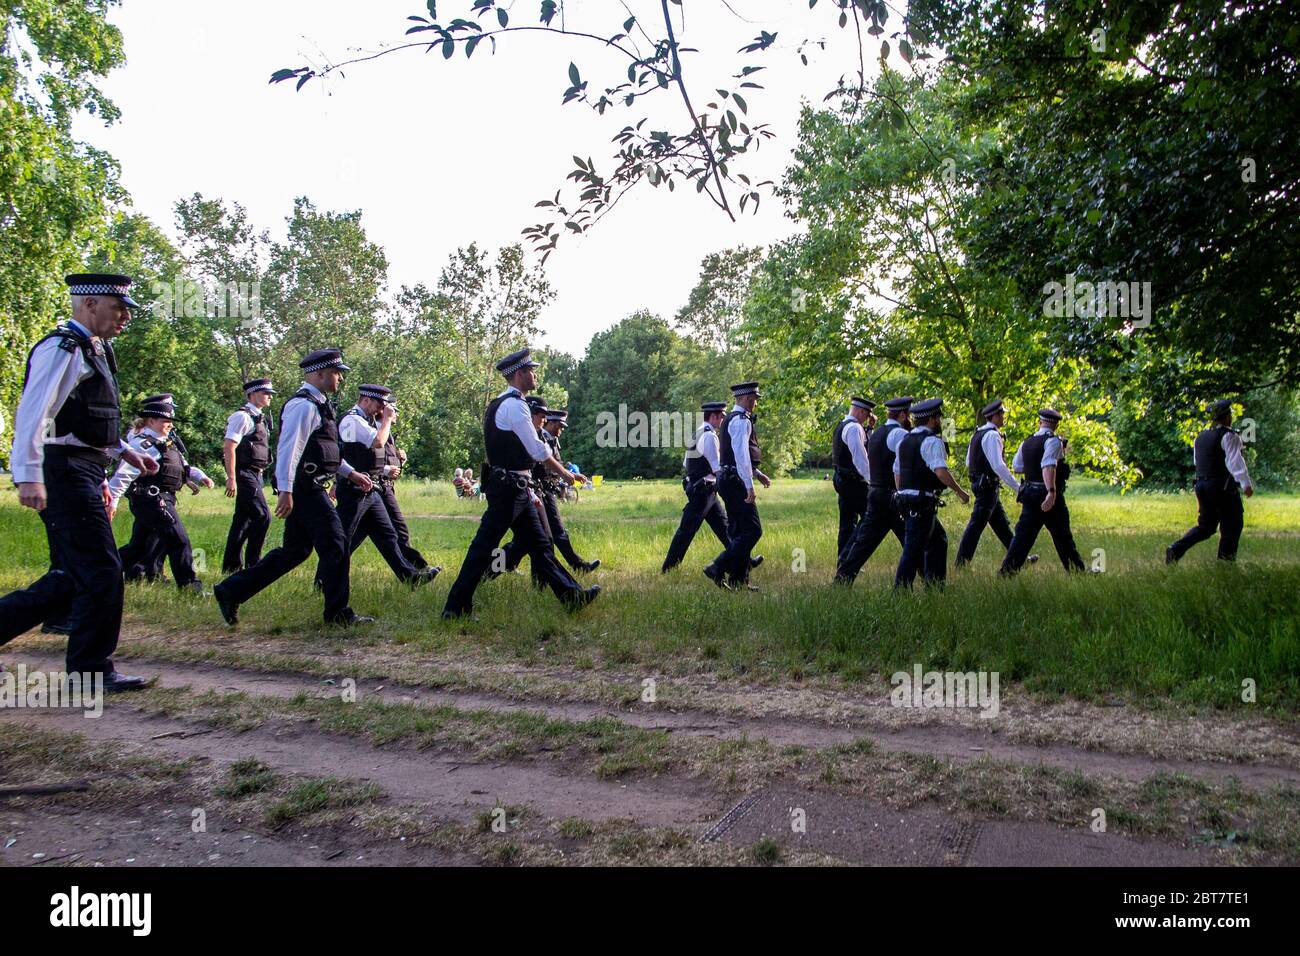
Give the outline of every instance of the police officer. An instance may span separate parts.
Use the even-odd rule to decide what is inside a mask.
[[[846,417],[837,424],[832,434],[831,451],[833,474],[833,485],[838,497],[839,523],[836,554],[842,553],[858,524],[865,515],[868,503],[869,481],[869,467],[866,449],[866,432],[875,426],[875,417],[872,413],[876,403],[862,397],[853,397]]]
[[[578,480],[553,457],[550,446],[539,438],[523,395],[536,387],[536,369],[539,365],[526,347],[505,357],[495,365],[509,386],[487,405],[484,418],[484,442],[487,461],[482,476],[482,488],[488,504],[457,578],[450,590],[442,617],[453,618],[472,612],[474,592],[491,565],[504,532],[511,529],[528,554],[535,572],[571,610],[592,602],[600,592],[598,584],[584,589],[555,561],[553,549],[544,526],[538,500],[530,482],[533,465],[540,462],[558,479],[571,486]]]
[[[223,572],[229,574],[257,563],[260,559],[263,545],[272,518],[264,494],[263,473],[270,463],[270,445],[271,423],[268,409],[275,391],[270,378],[257,378],[244,383],[246,403],[229,416],[223,442],[223,457],[226,473],[226,496],[235,498],[235,507],[223,557]]]
[[[1013,459],[1012,470],[1024,476],[1018,500],[1022,503],[1022,511],[999,573],[1006,575],[1017,573],[1024,564],[1040,530],[1046,525],[1052,538],[1059,558],[1067,571],[1083,571],[1084,565],[1073,538],[1065,496],[1065,488],[1069,473],[1068,463],[1064,459],[1065,444],[1055,433],[1062,419],[1062,414],[1050,407],[1039,410],[1039,427],[1035,434],[1021,443]]]
[[[897,507],[894,465],[898,446],[913,427],[910,412],[913,401],[911,396],[892,398],[885,403],[887,419],[873,430],[867,444],[869,482],[866,514],[858,523],[849,541],[839,554],[835,582],[850,585],[864,565],[891,530],[901,545],[904,539],[904,521]]]
[[[234,573],[212,589],[221,613],[228,624],[236,625],[238,606],[304,562],[315,549],[320,559],[318,574],[324,593],[324,618],[327,624],[346,626],[373,622],[374,618],[355,614],[349,605],[349,552],[347,539],[339,516],[328,497],[327,485],[340,478],[366,492],[373,486],[370,478],[341,459],[336,411],[328,396],[337,392],[348,369],[338,348],[312,351],[299,362],[305,381],[282,408],[276,455],[277,516],[285,520],[283,543],[252,567]]]
[[[731,386],[735,405],[723,420],[719,436],[720,448],[718,478],[718,490],[725,504],[728,521],[728,545],[702,572],[723,589],[745,588],[758,590],[748,582],[752,552],[763,533],[753,483],[757,479],[765,488],[770,487],[770,479],[758,469],[761,459],[761,452],[754,433],[754,409],[760,396],[758,383],[752,381]]]
[[[596,570],[601,564],[599,559],[585,560],[578,554],[572,544],[558,507],[559,499],[563,494],[567,484],[547,475],[540,480],[543,491],[541,495],[549,530],[555,547],[574,571],[589,572]],[[539,436],[550,446],[553,457],[563,466],[563,460],[559,443],[560,434],[567,425],[567,409],[547,409],[544,416],[544,422]],[[580,482],[585,482],[585,476],[579,474],[574,477]]]
[[[368,476],[372,485],[365,491],[350,482],[336,486],[337,511],[348,542],[350,555],[367,537],[373,542],[399,581],[415,586],[429,583],[440,573],[441,568],[416,569],[405,557],[378,485],[387,475],[387,444],[397,413],[390,388],[377,384],[364,384],[360,387],[358,401],[338,422],[341,457],[356,472]],[[318,586],[322,579],[318,572]]]
[[[1005,483],[1015,495],[1019,495],[1020,485],[1006,465],[1004,454],[1004,437],[1001,431],[1005,421],[1004,401],[997,399],[985,406],[980,413],[984,421],[973,433],[968,446],[966,461],[974,502],[970,518],[960,541],[955,561],[957,567],[967,565],[974,556],[984,528],[990,526],[1005,549],[1011,547],[1012,531],[1000,499],[1000,483]],[[1032,553],[1027,559],[1032,563],[1039,557]]]
[[[1219,560],[1235,560],[1244,522],[1241,492],[1250,498],[1254,492],[1243,454],[1241,436],[1231,428],[1232,410],[1230,401],[1220,400],[1210,407],[1211,426],[1200,432],[1195,440],[1193,453],[1196,477],[1194,487],[1198,505],[1197,524],[1175,543],[1167,547],[1165,554],[1166,565],[1176,563],[1193,545],[1210,538],[1218,531],[1220,536],[1218,554]]]
[[[388,513],[389,520],[396,534],[402,555],[416,570],[422,571],[430,567],[422,553],[412,545],[409,528],[397,499],[395,483],[404,468],[407,458],[406,452],[397,446],[392,429],[384,446],[384,472],[375,485]],[[352,543],[353,551],[361,544],[359,540]]]
[[[952,475],[947,464],[947,446],[939,435],[943,407],[941,399],[931,399],[913,404],[911,411],[916,427],[899,443],[893,467],[897,488],[897,502],[904,519],[904,541],[895,580],[895,588],[911,588],[919,570],[927,585],[943,583],[946,577],[947,535],[936,515],[944,487],[952,489],[963,503],[969,502],[969,496]]]
[[[707,523],[724,548],[728,546],[726,514],[717,495],[717,474],[721,466],[717,429],[726,415],[726,402],[706,402],[701,405],[704,420],[689,439],[683,458],[683,488],[687,498],[678,527],[673,537],[662,567],[662,572],[667,572],[682,562],[701,524]]]
[[[202,470],[190,464],[174,430],[176,415],[173,395],[166,393],[146,397],[137,413],[143,421],[142,428],[128,440],[132,448],[158,461],[158,471],[145,476],[128,462],[121,462],[109,482],[109,516],[112,521],[123,494],[128,497],[134,523],[130,541],[118,551],[126,580],[157,579],[160,558],[167,557],[176,586],[202,595],[203,588],[195,573],[190,539],[176,509],[176,493],[184,486],[190,486],[196,494],[200,486],[211,488],[214,483]]]
[[[102,674],[104,691],[113,692],[145,688],[147,680],[118,674],[111,659],[119,638],[124,590],[121,563],[111,529],[105,468],[112,459],[121,458],[147,475],[157,472],[158,463],[122,442],[115,356],[108,341],[122,332],[137,304],[129,295],[130,278],[114,274],[75,274],[67,277],[73,312],[71,320],[40,340],[29,353],[22,394],[14,424],[11,466],[20,504],[40,513],[52,546],[52,569],[30,586],[0,597],[0,645],[46,620],[65,620],[68,628],[67,670],[84,675]]]

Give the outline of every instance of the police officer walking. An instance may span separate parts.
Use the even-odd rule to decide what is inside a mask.
[[[1065,495],[1065,488],[1069,473],[1068,463],[1064,459],[1065,444],[1055,433],[1063,416],[1055,409],[1046,408],[1039,410],[1039,428],[1035,434],[1021,443],[1013,459],[1012,470],[1024,476],[1019,498],[1022,508],[1009,548],[1000,569],[1002,575],[1016,574],[1026,561],[1040,530],[1047,526],[1059,558],[1067,571],[1082,571],[1085,567],[1073,538]]]
[[[851,584],[864,565],[891,530],[901,545],[904,539],[904,521],[897,506],[894,464],[898,447],[913,427],[910,414],[913,398],[906,396],[891,399],[885,403],[887,419],[873,430],[867,444],[869,482],[866,513],[858,523],[846,546],[840,550],[835,579],[836,583]]]
[[[731,386],[735,405],[723,420],[719,436],[720,448],[718,476],[718,491],[725,504],[728,521],[726,547],[702,572],[723,589],[745,588],[758,590],[748,582],[752,552],[763,533],[752,482],[756,480],[768,489],[771,480],[757,468],[761,461],[761,452],[754,433],[754,409],[760,396],[758,383],[752,381]]]
[[[602,564],[599,559],[586,560],[577,553],[562,519],[558,503],[568,484],[559,481],[550,475],[543,475],[541,479],[541,496],[549,530],[555,547],[575,572],[592,572]],[[567,425],[567,409],[549,409],[545,410],[543,429],[539,435],[550,447],[553,458],[564,467],[559,442],[560,434]],[[585,476],[576,475],[577,482],[585,482]]]
[[[226,497],[235,499],[235,507],[223,557],[223,572],[229,574],[257,563],[260,559],[263,545],[271,520],[270,510],[265,499],[263,473],[270,463],[270,416],[268,410],[274,391],[270,378],[257,378],[244,383],[246,403],[229,417],[223,443],[223,458],[226,474]]]
[[[369,477],[341,459],[336,409],[327,396],[336,393],[348,368],[339,349],[321,349],[311,352],[299,362],[305,378],[299,390],[286,402],[281,412],[276,457],[277,516],[285,520],[283,543],[250,568],[236,572],[212,589],[222,616],[232,626],[237,623],[239,606],[304,562],[315,549],[320,559],[318,574],[324,593],[324,622],[344,626],[373,622],[374,618],[355,614],[349,605],[349,549],[343,526],[327,492],[328,484],[340,478],[366,492],[373,486]]]
[[[837,424],[832,434],[831,453],[833,472],[833,485],[838,497],[839,522],[836,553],[838,559],[867,510],[869,486],[869,467],[866,448],[867,431],[875,426],[875,418],[872,412],[876,404],[862,397],[852,397],[847,416]]]
[[[122,332],[137,304],[129,295],[130,278],[114,274],[77,274],[66,277],[72,299],[72,320],[40,340],[29,353],[23,389],[14,424],[11,466],[20,504],[40,513],[52,546],[52,569],[27,588],[0,597],[0,646],[45,620],[65,620],[68,630],[67,667],[69,674],[102,674],[105,692],[143,689],[146,679],[118,674],[111,658],[119,640],[124,590],[122,568],[109,520],[106,467],[117,457],[148,475],[157,472],[158,463],[122,442],[116,363],[109,340]]]
[[[350,555],[366,537],[372,540],[399,581],[416,586],[429,583],[440,573],[441,568],[416,569],[405,557],[379,486],[388,477],[387,446],[397,414],[390,388],[376,384],[364,384],[360,387],[358,402],[338,422],[341,457],[354,471],[369,478],[369,487],[363,488],[351,482],[336,486],[338,516],[344,530]]]
[[[717,495],[717,474],[721,466],[717,430],[726,413],[726,402],[706,402],[701,405],[704,420],[689,439],[683,458],[684,477],[683,488],[687,499],[679,523],[662,566],[662,572],[666,573],[682,562],[701,524],[707,523],[724,548],[728,546],[726,515]]]
[[[176,509],[176,493],[187,484],[197,493],[199,486],[213,487],[213,481],[198,468],[191,465],[173,429],[177,417],[172,394],[157,394],[145,399],[137,413],[143,420],[143,427],[128,440],[132,448],[158,462],[158,471],[145,476],[128,462],[122,462],[109,482],[109,520],[115,516],[121,497],[126,494],[134,520],[131,538],[119,551],[126,580],[156,579],[158,564],[164,556],[169,560],[176,587],[203,594],[203,587],[194,570],[190,539]]]
[[[450,590],[442,617],[455,618],[472,612],[474,592],[491,565],[503,535],[510,529],[529,557],[534,571],[570,609],[583,608],[601,593],[598,584],[584,589],[555,560],[552,544],[543,523],[543,513],[531,483],[533,464],[540,462],[561,481],[571,485],[577,480],[553,457],[550,446],[539,438],[524,395],[536,387],[536,369],[539,365],[526,347],[503,358],[495,365],[509,386],[487,405],[484,418],[484,442],[487,461],[482,477],[482,488],[488,504],[457,578]]]
[[[422,553],[412,545],[409,528],[397,499],[395,483],[403,470],[407,459],[406,452],[397,446],[394,435],[391,429],[384,447],[384,468],[382,476],[376,483],[377,492],[380,496],[388,513],[389,520],[396,534],[402,555],[416,570],[422,571],[430,567]],[[352,543],[353,551],[361,544],[359,540]]]
[[[917,426],[899,443],[894,465],[898,504],[904,519],[904,541],[895,580],[895,588],[911,588],[919,570],[927,585],[943,583],[946,577],[947,535],[936,515],[944,487],[951,488],[965,505],[970,498],[951,474],[947,464],[947,446],[939,435],[943,408],[941,399],[930,399],[913,405],[911,411]]]
[[[999,496],[1000,483],[1005,483],[1015,495],[1019,495],[1020,485],[1006,465],[1004,454],[1004,437],[1001,431],[1005,421],[1005,406],[1001,399],[992,401],[982,409],[981,416],[985,421],[975,430],[968,445],[966,461],[974,502],[971,515],[959,544],[954,565],[961,567],[969,563],[975,555],[980,538],[986,526],[991,527],[1004,548],[1009,548],[1012,540],[1012,530]],[[1037,561],[1037,555],[1030,554],[1028,559],[1031,563]]]
[[[1245,521],[1240,493],[1253,497],[1254,490],[1243,455],[1241,436],[1231,428],[1232,418],[1231,401],[1221,400],[1210,407],[1211,426],[1200,432],[1195,440],[1193,454],[1196,477],[1194,487],[1198,505],[1197,524],[1175,543],[1167,547],[1165,555],[1166,564],[1176,563],[1195,544],[1209,539],[1218,531],[1220,536],[1218,559],[1234,561]]]

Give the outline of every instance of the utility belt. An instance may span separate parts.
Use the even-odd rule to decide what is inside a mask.
[[[973,491],[980,492],[990,488],[996,488],[1001,480],[995,475],[982,475],[971,478],[971,486]]]
[[[1022,481],[1020,491],[1016,498],[1017,502],[1022,501],[1027,492],[1037,494],[1041,492],[1045,495],[1047,491],[1047,487],[1045,483],[1036,481]]]
[[[113,459],[101,450],[83,446],[63,444],[45,444],[43,447],[46,460],[61,460],[76,459],[89,462],[105,469]]]
[[[895,496],[896,503],[901,510],[910,506],[920,506],[937,508],[947,506],[942,497],[942,492],[934,491],[918,491],[912,490],[908,491],[898,490]]]
[[[513,487],[516,491],[523,492],[532,490],[534,481],[530,470],[511,470],[485,464],[484,469],[485,481],[490,482],[497,482],[509,487]]]
[[[1221,492],[1227,492],[1237,490],[1237,482],[1232,476],[1220,483],[1217,479],[1210,477],[1203,478],[1198,476],[1194,482],[1194,487],[1200,486],[1210,490]]]
[[[336,473],[330,472],[322,472],[319,465],[313,462],[300,463],[298,474],[295,478],[295,484],[311,484],[321,488],[327,488],[336,479]]]
[[[683,477],[683,490],[689,497],[702,491],[706,491],[710,493],[716,492],[717,477],[712,474],[701,475],[698,479],[693,480],[687,477]]]
[[[855,468],[847,467],[835,467],[833,474],[834,480],[853,486],[856,485],[869,486],[867,482]]]
[[[167,497],[174,501],[176,490],[166,491],[156,484],[139,485],[133,482],[128,488],[126,492],[128,496],[139,498],[150,498]]]

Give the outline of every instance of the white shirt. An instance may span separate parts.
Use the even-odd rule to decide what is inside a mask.
[[[70,351],[60,347],[60,339],[52,338],[40,344],[33,350],[27,386],[23,391],[14,421],[14,434],[10,457],[13,479],[16,484],[43,482],[44,445],[51,444],[88,447],[85,443],[71,434],[62,436],[46,435],[47,422],[52,422],[78,384],[93,375],[94,369],[86,360],[80,349]],[[117,445],[101,449],[105,455],[115,459],[128,445],[120,439]],[[80,335],[93,339],[88,330],[73,319],[67,324]]]
[[[352,410],[339,420],[339,433],[341,442],[354,442],[373,448],[379,432],[379,426],[370,424],[367,413],[359,406],[354,406]],[[384,465],[380,473],[386,476],[395,473],[396,469],[392,466]]]
[[[866,435],[862,424],[849,415],[844,419],[845,425],[841,432],[841,439],[849,448],[854,466],[864,481],[869,481],[869,465],[866,452]]]
[[[225,434],[224,440],[231,441],[238,445],[243,437],[251,433],[255,429],[254,416],[260,413],[258,409],[250,403],[246,404],[237,410],[229,417]]]
[[[999,478],[1011,488],[1013,492],[1019,493],[1020,485],[1007,467],[1004,457],[1004,437],[998,428],[990,422],[977,428],[977,432],[983,432],[980,442],[981,449],[986,459]],[[972,448],[968,445],[966,465],[969,470],[972,465]]]
[[[494,417],[494,425],[501,430],[514,432],[519,438],[527,454],[535,461],[544,461],[552,456],[550,446],[539,437],[537,428],[532,424],[532,414],[520,391],[510,386],[497,397],[512,395],[516,400],[508,400],[501,403],[498,407]]]
[[[696,443],[696,449],[705,459],[709,465],[711,472],[716,473],[721,468],[720,457],[720,446],[718,437],[712,426],[706,423]]]
[[[1045,444],[1041,464],[1042,468],[1058,465],[1061,459],[1063,448],[1061,441],[1053,433],[1051,429],[1044,427],[1040,427],[1034,436],[1045,435],[1049,436]],[[1012,470],[1018,474],[1024,474],[1023,452],[1024,442],[1018,448],[1012,463]]]
[[[728,432],[735,461],[735,468],[747,490],[753,490],[753,467],[749,453],[749,438],[752,431],[752,425],[746,415],[735,415],[728,426]],[[740,406],[736,405],[732,409],[744,411]]]
[[[167,440],[151,427],[146,427],[137,432],[133,433],[127,444],[138,452],[160,462],[164,454],[155,442]],[[120,499],[130,485],[140,474],[140,470],[123,460],[118,466],[108,484],[110,496],[115,503]],[[185,462],[184,481],[198,484],[207,481],[207,475],[200,469]],[[146,446],[145,439],[150,440]]]
[[[918,426],[912,429],[911,434],[921,434],[926,436],[921,443],[920,451],[923,462],[933,471],[947,468],[946,449],[942,439],[925,426]],[[901,475],[901,461],[896,452],[893,468],[894,475]],[[897,493],[911,495],[922,494],[918,489],[900,489]],[[898,442],[900,445],[904,437],[899,437]],[[901,433],[904,430],[900,427],[897,431]],[[894,438],[890,434],[887,438]]]
[[[896,420],[892,420],[886,424],[890,426],[885,438],[886,448],[896,457],[899,445],[909,432],[901,423]]]
[[[284,408],[277,445],[276,478],[276,487],[282,491],[292,491],[298,463],[310,436],[321,424],[321,417],[316,404],[301,397],[289,398]],[[305,381],[299,390],[305,390],[319,402],[327,402],[326,395]],[[346,479],[354,470],[346,461],[340,461],[338,475]]]
[[[1244,458],[1243,451],[1243,445],[1240,435],[1233,431],[1226,432],[1221,441],[1221,446],[1226,456],[1226,466],[1232,476],[1243,489],[1250,487],[1251,483]],[[1196,463],[1195,448],[1193,450],[1194,466]]]

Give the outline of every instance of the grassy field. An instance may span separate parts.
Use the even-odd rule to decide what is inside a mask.
[[[679,484],[667,481],[607,483],[563,510],[580,553],[604,562],[593,578],[605,591],[594,606],[576,615],[566,614],[552,597],[532,591],[526,574],[498,579],[479,588],[475,621],[444,623],[437,618],[483,504],[455,499],[449,484],[402,483],[400,496],[419,549],[447,570],[432,586],[413,592],[398,584],[369,543],[353,559],[352,606],[381,620],[347,639],[377,647],[399,643],[408,652],[549,664],[579,670],[620,670],[740,678],[755,687],[824,678],[878,689],[896,670],[986,670],[1037,695],[1106,701],[1119,698],[1139,706],[1188,705],[1240,709],[1242,681],[1255,681],[1259,710],[1287,716],[1300,704],[1300,495],[1260,494],[1246,502],[1246,532],[1236,565],[1217,563],[1213,541],[1200,546],[1175,568],[1164,567],[1162,550],[1195,520],[1191,495],[1120,494],[1084,480],[1072,483],[1069,497],[1076,538],[1086,562],[1105,565],[1102,574],[1066,576],[1044,532],[1036,548],[1044,559],[1013,581],[996,578],[1001,548],[987,531],[972,569],[952,573],[946,590],[896,595],[890,590],[899,546],[887,539],[851,590],[834,587],[835,495],[828,481],[806,478],[779,481],[759,498],[766,533],[758,549],[768,560],[754,576],[761,593],[724,593],[698,571],[717,552],[717,541],[703,528],[683,566],[665,577],[658,571],[683,503]],[[310,563],[242,608],[240,630],[300,641],[304,655],[324,641],[320,597],[312,592]],[[0,492],[0,592],[23,586],[44,571],[47,555],[43,526],[8,487]],[[214,603],[161,584],[128,586],[126,619],[176,633],[217,632],[220,622]],[[211,585],[217,581],[232,502],[210,490],[179,505]],[[970,510],[954,501],[939,514],[950,538],[950,560]],[[120,542],[128,536],[132,519],[125,508],[114,526]],[[267,547],[280,540],[281,523],[276,521]]]

